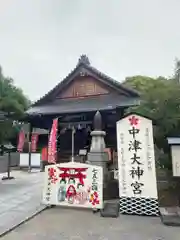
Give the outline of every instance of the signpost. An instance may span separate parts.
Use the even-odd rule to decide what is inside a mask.
[[[157,187],[156,178],[155,162],[154,149],[153,136],[152,121],[144,117],[134,114],[130,114],[117,122],[117,141],[118,157],[119,179],[120,212],[128,214],[147,215],[158,215],[159,212],[158,205]]]
[[[11,152],[12,152],[14,148],[15,147],[10,144],[8,144],[3,146],[4,148],[4,152],[7,152],[8,154],[7,169],[7,176],[3,176],[2,179],[3,180],[10,180],[15,178],[11,176],[10,177],[11,167]]]

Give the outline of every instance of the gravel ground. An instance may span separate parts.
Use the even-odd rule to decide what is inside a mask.
[[[121,215],[118,219],[108,218],[103,218],[98,215],[100,214],[94,214],[90,211],[86,210],[82,210],[61,208],[56,207],[54,208],[48,209],[43,212],[28,222],[22,225],[2,238],[2,240],[63,240],[180,240],[180,228],[176,227],[169,227],[162,225],[159,218],[148,217],[144,217]]]

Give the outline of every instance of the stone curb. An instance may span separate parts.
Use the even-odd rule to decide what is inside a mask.
[[[43,205],[42,207],[41,205],[39,209],[36,209],[36,211],[34,211],[34,213],[22,220],[18,223],[16,224],[12,224],[12,226],[7,229],[2,231],[1,233],[0,231],[0,238],[6,235],[23,224],[32,219],[39,214],[48,208],[48,206]]]

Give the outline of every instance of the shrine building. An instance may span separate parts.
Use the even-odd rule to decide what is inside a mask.
[[[75,68],[56,86],[40,99],[34,103],[26,113],[24,121],[29,122],[31,127],[30,129],[37,128],[45,129],[50,131],[52,125],[53,119],[58,118],[58,136],[57,140],[58,158],[57,162],[65,162],[70,160],[72,153],[72,128],[75,129],[74,138],[74,152],[75,160],[79,160],[79,152],[84,149],[89,150],[91,139],[90,134],[93,128],[93,119],[96,112],[100,111],[103,123],[103,129],[106,133],[105,141],[107,149],[110,149],[110,154],[109,158],[112,162],[116,160],[117,156],[116,123],[124,114],[125,110],[129,107],[134,106],[139,104],[139,94],[135,91],[124,86],[110,77],[98,70],[90,64],[89,58],[85,55],[82,55],[79,60]],[[48,136],[43,136],[43,144],[48,144]]]

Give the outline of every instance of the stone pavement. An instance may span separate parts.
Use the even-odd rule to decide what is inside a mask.
[[[20,226],[13,231],[2,237],[2,240],[172,240],[180,240],[180,228],[176,227],[170,227],[164,226],[161,222],[159,217],[143,217],[122,215],[118,218],[103,218],[98,215],[100,214],[94,214],[90,211],[85,210],[55,207],[44,211],[29,221]]]
[[[41,197],[43,181],[43,174],[38,171],[33,171],[35,172],[30,173],[19,171],[12,171],[11,176],[15,177],[15,179],[2,181],[2,176],[6,176],[7,173],[0,174],[0,237],[7,231],[13,228],[32,216],[41,211],[46,207],[41,204]]]

